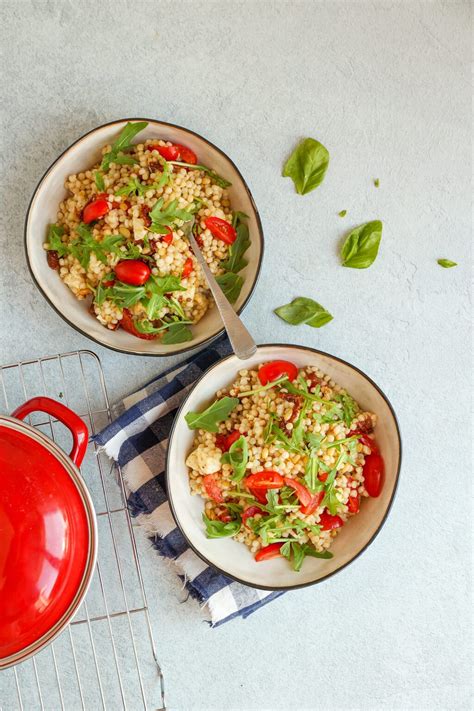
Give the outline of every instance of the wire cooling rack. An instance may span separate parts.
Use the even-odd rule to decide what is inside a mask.
[[[163,677],[157,657],[148,613],[146,597],[132,525],[126,503],[126,491],[120,470],[90,442],[81,472],[91,494],[97,515],[99,546],[97,565],[89,591],[74,620],[56,640],[33,658],[0,673],[0,708],[10,711],[103,710],[154,711],[165,708]],[[86,423],[91,434],[95,434],[111,421],[111,416],[105,381],[99,358],[92,352],[83,350],[8,365],[0,367],[0,410],[7,415],[28,398],[39,395],[45,395],[62,402],[78,413]],[[71,435],[62,424],[43,413],[33,413],[27,420],[55,441],[68,452],[71,447]]]

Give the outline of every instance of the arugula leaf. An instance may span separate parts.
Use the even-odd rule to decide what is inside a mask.
[[[136,135],[148,126],[148,122],[142,121],[144,122],[127,123],[120,133],[118,137],[111,147],[111,151],[105,154],[102,159],[101,168],[104,172],[108,170],[112,162],[120,164],[129,164],[137,162],[135,159],[129,156],[122,155],[118,155],[119,153],[130,149],[132,146],[131,142]]]
[[[309,556],[317,558],[326,559],[330,559],[334,557],[331,552],[327,550],[320,552],[311,546],[307,544],[303,548],[305,556]]]
[[[156,233],[165,234],[167,233],[170,226],[178,220],[189,221],[191,217],[192,213],[187,210],[178,208],[178,200],[176,199],[172,201],[164,208],[164,198],[159,198],[149,213],[149,217],[152,221],[152,223],[148,230]]]
[[[206,527],[206,536],[209,538],[216,538],[229,537],[235,535],[241,529],[241,520],[239,519],[225,523],[219,520],[210,520],[203,512],[202,517]]]
[[[233,211],[232,216],[232,226],[237,227],[239,223],[244,223],[245,220],[249,219],[249,217],[246,213],[236,210],[238,211]]]
[[[101,172],[97,170],[94,174],[95,184],[100,193],[105,192],[105,187],[104,178]]]
[[[223,274],[216,276],[216,280],[230,303],[232,304],[236,302],[240,294],[244,281],[242,277],[232,272],[227,272]]]
[[[88,226],[81,222],[76,229],[77,237],[69,246],[69,251],[80,263],[83,268],[87,271],[89,264],[92,251],[98,260],[107,265],[108,254],[112,253],[116,254],[120,253],[119,247],[123,244],[124,238],[120,235],[106,235],[101,242],[95,240]]]
[[[171,324],[165,333],[162,339],[162,343],[166,345],[172,344],[176,344],[192,340],[193,336],[192,332],[187,325],[178,322],[178,323]]]
[[[437,263],[444,268],[449,268],[457,266],[457,263],[447,259],[439,259],[438,258]]]
[[[133,195],[138,196],[145,196],[148,191],[158,189],[167,181],[167,176],[163,174],[157,182],[148,184],[140,182],[136,177],[131,178],[125,186],[116,191],[115,196],[129,196]],[[163,181],[163,175],[165,179]]]
[[[347,210],[343,209],[345,210],[340,211],[338,214],[339,218],[340,216],[341,218],[346,216],[347,212]]]
[[[234,473],[230,480],[237,482],[241,481],[245,474],[246,468],[248,461],[248,446],[246,438],[242,435],[231,446],[228,452],[224,453],[221,459],[221,463],[228,463],[232,466]]]
[[[226,271],[236,273],[242,270],[249,262],[243,258],[245,253],[249,247],[251,242],[250,242],[248,226],[243,223],[238,223],[236,229],[237,237],[229,249],[229,255],[227,260],[221,263],[221,265]]]
[[[187,163],[180,161],[169,161],[170,164],[190,168],[194,170],[199,170],[209,175],[212,181],[222,188],[226,188],[232,185],[232,183],[216,173],[214,170],[200,164],[193,164]]]
[[[347,427],[349,427],[355,415],[359,410],[358,405],[352,397],[346,393],[343,393],[336,396],[337,401],[342,404],[343,410],[342,418]]]
[[[305,138],[296,148],[285,163],[282,175],[292,179],[299,194],[303,195],[308,193],[320,185],[324,178],[329,162],[329,154],[327,150],[321,143],[314,139],[310,138]]]
[[[61,238],[64,234],[64,227],[54,224],[50,224],[48,231],[47,241],[49,245],[48,251],[56,251],[59,257],[65,256],[70,252],[68,244],[63,243]]]
[[[291,302],[275,309],[273,312],[283,320],[292,325],[298,325],[303,323],[313,327],[319,328],[333,320],[333,316],[323,307],[318,303],[307,297],[298,297]]]
[[[368,268],[375,260],[377,256],[382,235],[382,230],[383,226],[381,221],[376,220],[361,225],[356,228],[349,234],[344,243],[341,250],[342,264],[346,267],[361,269]]]
[[[209,432],[218,432],[218,423],[225,420],[232,411],[240,402],[238,398],[232,398],[227,396],[217,400],[206,409],[200,413],[196,412],[189,412],[185,415],[185,419],[190,429],[202,429]]]

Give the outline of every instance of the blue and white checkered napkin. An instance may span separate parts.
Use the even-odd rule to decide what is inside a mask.
[[[136,392],[115,405],[113,412],[118,418],[94,438],[98,445],[102,446],[108,455],[120,464],[129,493],[128,505],[132,515],[138,517],[152,541],[159,554],[174,561],[177,573],[184,583],[191,596],[207,606],[212,626],[217,626],[235,617],[246,617],[260,607],[283,593],[254,589],[233,581],[206,565],[189,547],[175,523],[168,503],[164,474],[169,433],[176,411],[198,377],[210,366],[231,351],[228,340],[222,337],[210,347],[163,373]]]

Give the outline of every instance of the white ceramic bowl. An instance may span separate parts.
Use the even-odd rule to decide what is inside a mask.
[[[387,398],[371,379],[352,365],[331,355],[302,346],[272,345],[260,345],[255,355],[243,363],[232,355],[211,366],[196,383],[177,413],[170,436],[166,472],[169,500],[176,522],[189,544],[202,559],[225,575],[250,586],[270,590],[297,588],[319,582],[340,570],[353,560],[371,543],[387,517],[395,494],[401,461],[401,440],[396,416]],[[385,461],[385,484],[380,497],[364,499],[360,513],[349,520],[334,541],[331,550],[335,556],[330,560],[306,558],[300,572],[293,571],[287,560],[279,558],[257,563],[246,546],[230,538],[206,539],[202,516],[205,501],[197,496],[191,496],[185,459],[192,448],[194,432],[188,429],[184,416],[188,411],[202,410],[214,400],[216,391],[231,384],[242,367],[249,368],[263,362],[277,359],[289,360],[299,367],[311,365],[319,368],[350,393],[363,408],[377,414],[376,439]]]
[[[59,204],[68,195],[63,183],[68,176],[88,169],[100,160],[103,146],[114,141],[127,121],[148,121],[148,127],[138,135],[134,142],[155,138],[187,145],[197,154],[199,162],[210,167],[232,183],[229,193],[233,209],[242,211],[249,216],[248,224],[250,233],[251,245],[246,255],[249,263],[240,273],[244,278],[243,290],[234,306],[239,314],[252,295],[259,274],[263,253],[263,232],[258,212],[249,189],[234,163],[218,148],[201,136],[184,128],[163,122],[138,118],[115,121],[96,128],[77,140],[54,162],[41,179],[30,202],[25,225],[25,246],[28,265],[35,283],[53,308],[75,329],[102,345],[118,351],[141,355],[167,356],[202,346],[223,333],[223,327],[217,308],[210,309],[198,324],[192,327],[194,337],[191,341],[170,346],[163,345],[158,341],[141,340],[121,329],[112,331],[102,326],[88,311],[88,301],[79,301],[54,271],[48,266],[43,245],[46,239],[48,225],[55,222]]]

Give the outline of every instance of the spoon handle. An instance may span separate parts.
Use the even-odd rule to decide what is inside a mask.
[[[240,359],[244,360],[251,357],[255,353],[257,348],[256,343],[231,305],[216,280],[201,252],[193,234],[191,226],[187,235],[194,254],[204,273],[228,335],[231,345],[236,356]]]

